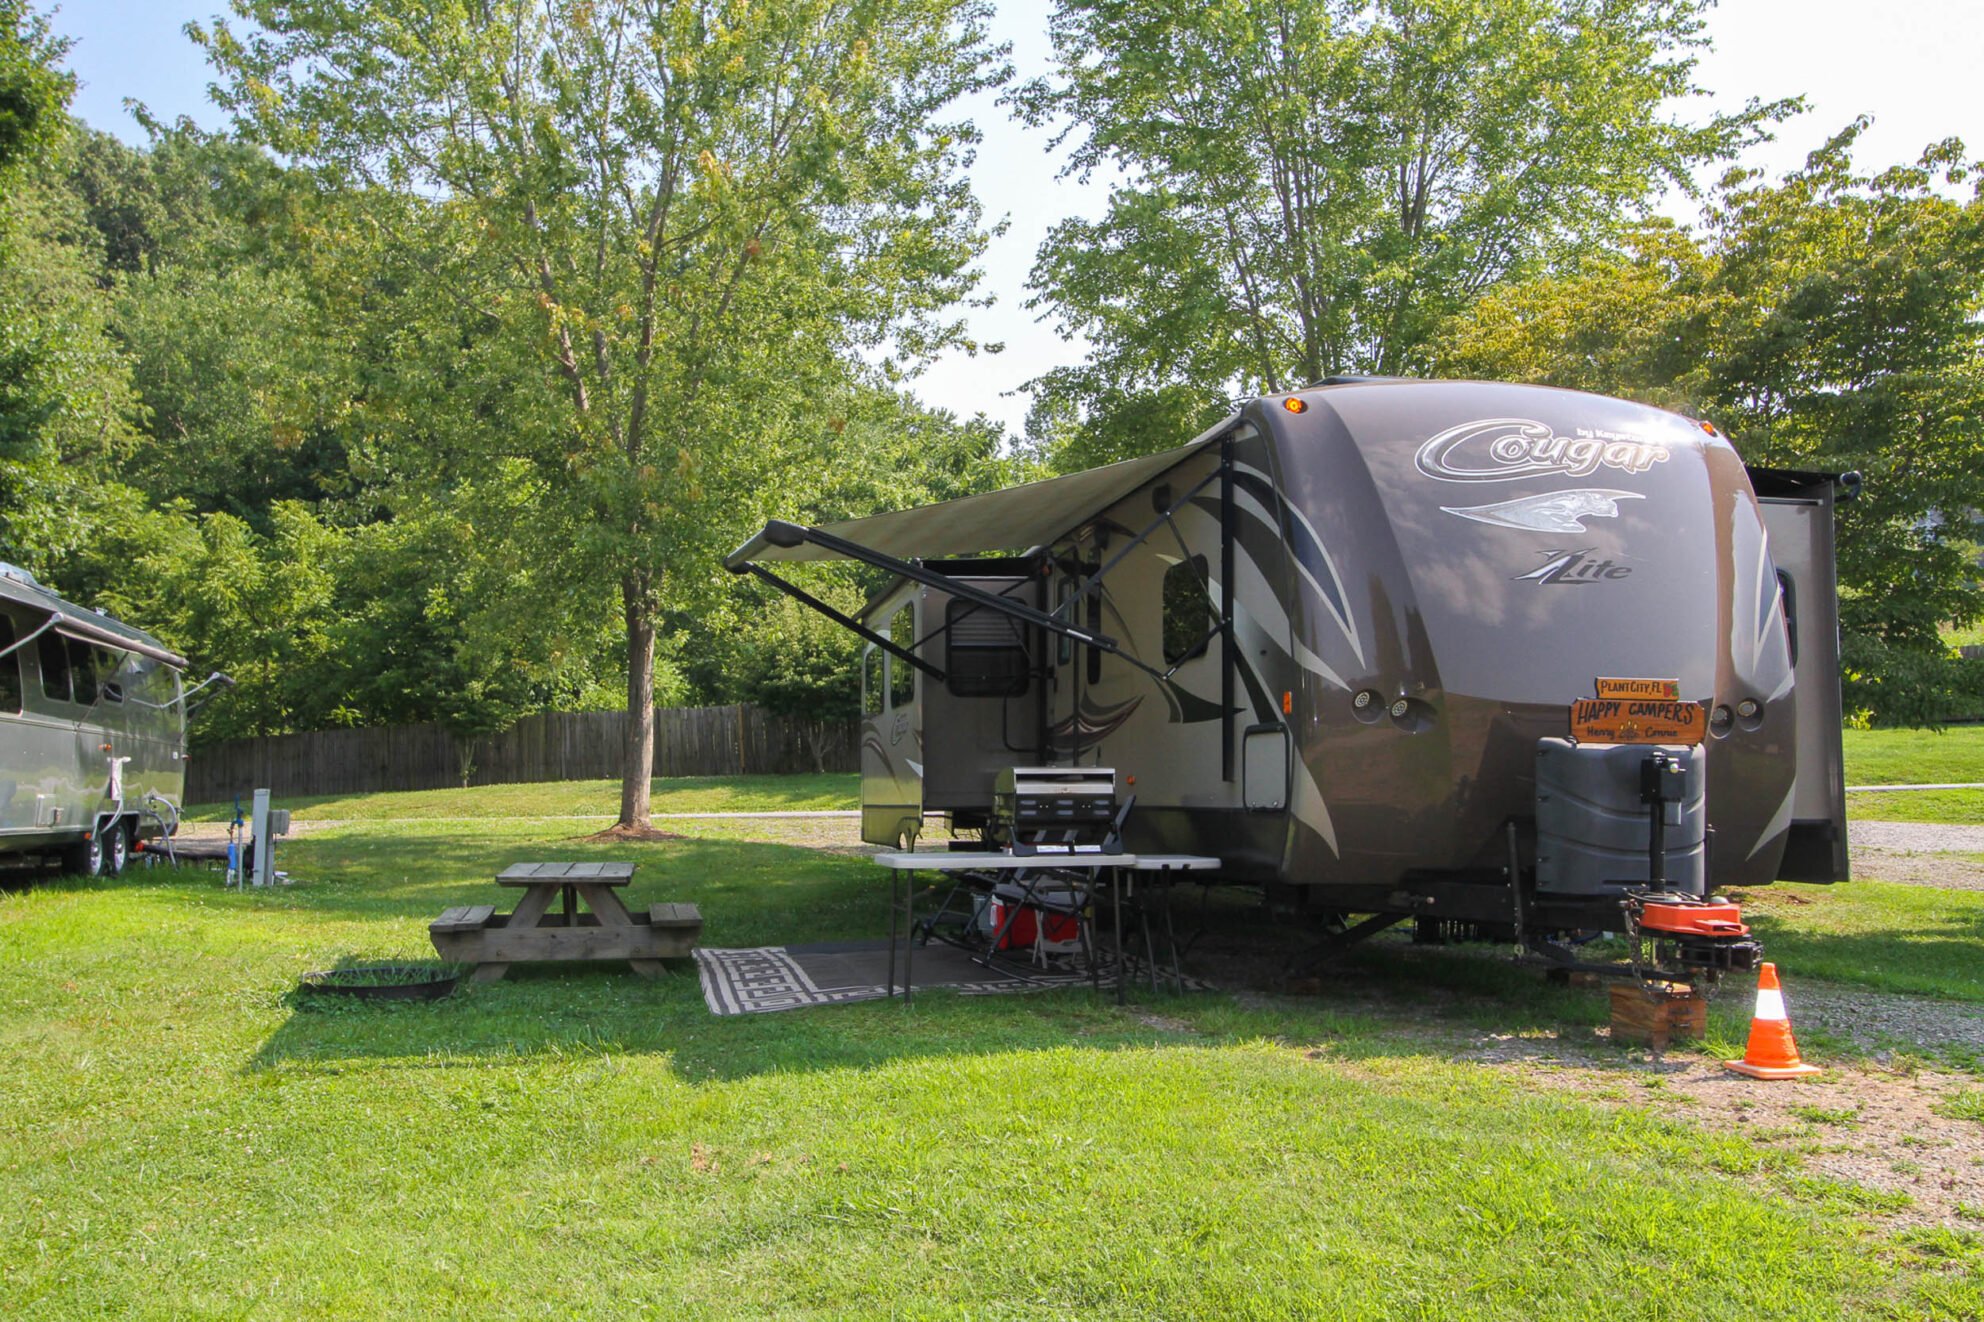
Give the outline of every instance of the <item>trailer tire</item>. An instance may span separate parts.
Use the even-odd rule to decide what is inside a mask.
[[[95,833],[94,840],[97,845],[95,862],[97,875],[108,877],[120,875],[125,868],[129,855],[130,835],[127,825],[121,818],[110,823]]]

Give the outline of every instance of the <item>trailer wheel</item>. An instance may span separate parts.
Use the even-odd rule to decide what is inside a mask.
[[[128,860],[130,836],[126,825],[121,819],[94,833],[92,842],[95,846],[95,873],[104,876],[115,876],[122,873]]]

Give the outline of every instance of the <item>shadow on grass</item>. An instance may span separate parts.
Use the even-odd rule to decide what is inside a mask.
[[[466,985],[452,1000],[434,1005],[339,1007],[332,1014],[300,1003],[250,1061],[250,1070],[336,1068],[341,1061],[395,1059],[417,1068],[460,1068],[532,1056],[666,1054],[678,1076],[693,1083],[777,1072],[867,1069],[901,1061],[1059,1048],[1140,1049],[1266,1041],[1327,1049],[1335,1059],[1454,1055],[1454,1031],[1586,1036],[1607,1017],[1603,992],[1545,986],[1540,975],[1483,952],[1415,948],[1393,941],[1351,952],[1315,997],[1275,995],[1282,963],[1308,937],[1235,894],[1211,907],[1195,966],[1218,969],[1223,991],[1179,996],[1135,988],[1127,1006],[1082,987],[991,998],[922,991],[914,1004],[870,1002],[720,1019],[707,1012],[693,962],[670,961],[665,976],[651,981],[608,967],[515,966],[502,982]],[[875,868],[776,845],[696,842],[680,850],[683,867],[723,864],[741,896],[704,870],[702,889],[678,888],[710,912],[727,901],[758,904],[733,937],[712,922],[708,944],[729,946],[874,936],[885,930],[885,901]],[[754,875],[782,877],[775,907]]]
[[[1559,1042],[1598,1062],[1644,1063],[1596,1033],[1610,1018],[1604,989],[1549,986],[1538,969],[1513,965],[1505,947],[1417,947],[1393,933],[1344,954],[1311,997],[1280,995],[1282,966],[1314,933],[1265,912],[1249,892],[1223,892],[1206,906],[1179,905],[1185,927],[1204,926],[1187,964],[1223,990],[1182,997],[1136,992],[1127,1008],[1080,988],[995,998],[922,992],[913,1007],[882,1001],[720,1019],[707,1012],[692,961],[670,961],[662,978],[645,980],[619,966],[514,966],[501,983],[465,984],[453,999],[431,1005],[291,1006],[291,1013],[249,1061],[249,1070],[333,1068],[345,1059],[396,1060],[422,1068],[468,1067],[521,1057],[602,1054],[665,1054],[684,1080],[729,1079],[766,1072],[865,1069],[906,1059],[1081,1046],[1125,1049],[1266,1039],[1325,1048],[1336,1058],[1469,1055],[1488,1045],[1535,1038],[1544,1054]],[[356,835],[299,841],[291,862],[314,879],[290,890],[232,897],[237,903],[381,928],[403,947],[425,943],[425,924],[451,904],[512,902],[488,880],[509,862],[546,858],[630,858],[641,866],[626,896],[632,908],[667,899],[701,906],[708,946],[737,947],[880,937],[887,932],[887,876],[865,861],[787,845],[716,839],[607,845],[470,834]],[[1899,942],[1930,950],[1938,962],[1974,953],[1983,934],[1783,932],[1803,976],[1834,977],[1825,966],[1849,969],[1893,959]],[[1712,1014],[1712,1039],[1739,1043],[1749,1014],[1748,980],[1729,981]]]

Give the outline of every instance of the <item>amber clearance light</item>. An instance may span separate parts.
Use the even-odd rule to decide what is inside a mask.
[[[1283,400],[1283,407],[1292,414],[1300,414],[1306,412],[1307,405],[1305,400],[1295,397],[1288,397]]]

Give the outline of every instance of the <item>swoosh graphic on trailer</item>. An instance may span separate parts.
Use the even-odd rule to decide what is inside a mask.
[[[1110,708],[1086,707],[1050,727],[1050,740],[1057,745],[1072,744],[1078,739],[1082,742],[1090,742],[1104,738],[1121,727],[1142,704],[1142,695]]]
[[[1301,577],[1313,587],[1349,643],[1360,666],[1364,661],[1362,641],[1347,604],[1348,599],[1342,578],[1315,528],[1297,507],[1277,495],[1269,478],[1258,470],[1243,466],[1235,467],[1236,509],[1255,517],[1287,547]],[[1217,517],[1218,502],[1206,496],[1196,501]],[[1254,498],[1244,502],[1237,498],[1242,492]],[[1277,519],[1271,511],[1278,508],[1282,515]]]

